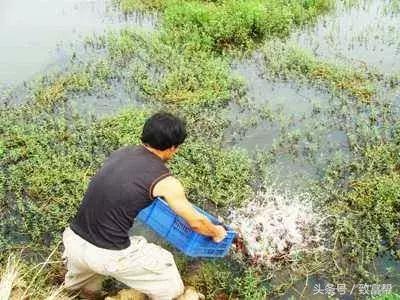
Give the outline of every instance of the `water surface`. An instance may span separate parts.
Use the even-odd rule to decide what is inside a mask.
[[[18,84],[33,77],[51,66],[61,64],[67,60],[73,50],[70,46],[90,35],[103,33],[107,29],[116,29],[128,25],[151,29],[155,27],[156,17],[135,15],[127,17],[112,9],[109,1],[100,0],[0,0],[0,86]]]
[[[342,6],[340,1],[336,1],[338,8],[335,12],[320,18],[316,25],[296,32],[292,35],[291,40],[297,43],[302,47],[310,50],[319,57],[331,60],[338,61],[343,64],[351,66],[368,66],[374,68],[383,73],[396,73],[400,72],[400,13],[393,10],[392,7],[396,1],[384,0],[361,0],[359,4],[355,4],[350,8]]]

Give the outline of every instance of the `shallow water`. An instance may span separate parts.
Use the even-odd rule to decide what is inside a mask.
[[[71,111],[86,119],[94,118],[95,119],[100,119],[114,115],[115,115],[121,111],[130,107],[144,107],[145,103],[135,91],[127,91],[121,82],[114,82],[106,93],[101,95],[94,94],[86,95],[71,95],[67,101],[67,105]]]
[[[300,126],[305,117],[310,116],[316,107],[327,106],[331,96],[327,93],[307,85],[300,85],[292,81],[273,80],[265,78],[262,63],[259,58],[256,56],[248,60],[235,62],[232,68],[234,73],[243,77],[246,85],[248,101],[250,106],[250,109],[243,109],[239,106],[235,104],[231,105],[229,114],[232,120],[241,120],[236,116],[247,117],[253,115],[255,109],[265,108],[269,110],[273,113],[281,113],[283,118],[294,123],[296,127]],[[226,136],[227,142],[246,149],[250,150],[258,148],[265,150],[270,148],[273,142],[273,139],[277,137],[280,125],[279,122],[263,122],[259,125],[246,131],[245,135],[233,142],[228,140],[232,135],[232,128]]]
[[[391,5],[397,1],[383,0],[361,0],[360,3],[350,8],[340,5],[341,1],[336,1],[339,8],[333,13],[319,19],[317,24],[306,29],[300,30],[292,35],[291,40],[296,43],[298,43],[300,47],[312,50],[314,54],[322,58],[338,61],[344,64],[359,65],[366,65],[375,68],[384,73],[398,73],[400,70],[400,16],[399,12],[393,12]]]
[[[342,282],[337,285],[334,285],[322,277],[317,275],[312,275],[306,280],[300,280],[294,283],[292,288],[284,295],[272,298],[275,300],[308,299],[316,300],[329,299],[351,300],[356,299],[371,299],[367,295],[359,294],[359,285],[364,283],[362,280],[356,283]],[[377,258],[375,262],[375,266],[377,273],[381,274],[383,278],[381,283],[377,284],[381,288],[383,284],[390,285],[393,291],[397,287],[400,280],[400,262],[395,260],[389,255],[384,255]],[[277,284],[285,280],[284,276],[288,274],[278,274],[281,275],[274,279]],[[328,293],[331,286],[336,290],[332,290],[332,297],[328,297],[327,291]],[[372,290],[370,285],[369,291],[371,294]],[[342,287],[338,289],[338,285],[342,285]]]
[[[69,59],[71,52],[77,50],[70,46],[90,35],[103,33],[107,29],[116,29],[127,25],[141,27],[151,30],[155,27],[157,17],[136,15],[126,17],[112,9],[109,1],[101,0],[40,0],[36,1],[16,0],[1,0],[0,6],[0,86],[18,84],[33,77],[50,67],[62,64]]]
[[[257,152],[266,153],[278,149],[279,154],[275,155],[274,162],[268,165],[269,175],[274,184],[289,187],[299,187],[319,177],[319,173],[324,167],[332,154],[339,151],[349,156],[347,135],[330,119],[329,111],[333,102],[338,100],[325,90],[292,81],[285,81],[277,78],[272,79],[265,75],[263,63],[259,55],[255,54],[252,58],[241,61],[236,61],[232,66],[232,70],[235,74],[239,75],[245,80],[247,101],[244,105],[233,103],[229,106],[228,115],[232,125],[225,131],[224,142],[228,147],[238,147],[246,150],[253,154]],[[290,145],[280,145],[289,136],[299,136],[300,139],[296,141],[293,149],[289,151]],[[266,117],[253,122],[252,119],[261,114],[266,113]],[[313,141],[311,142],[307,140],[308,135]],[[284,153],[279,150],[286,147]],[[290,154],[286,151],[297,152]]]

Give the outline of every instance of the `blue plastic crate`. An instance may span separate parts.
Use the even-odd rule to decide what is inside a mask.
[[[226,255],[231,246],[236,234],[232,229],[226,226],[227,230],[227,235],[225,239],[219,243],[216,243],[209,237],[204,236],[193,231],[184,219],[174,213],[172,210],[164,200],[160,198],[156,198],[151,205],[142,210],[137,217],[140,221],[147,225],[159,235],[186,255],[193,257],[222,257]],[[194,206],[195,209],[207,217],[212,222],[215,224],[221,224],[216,218],[199,208]]]

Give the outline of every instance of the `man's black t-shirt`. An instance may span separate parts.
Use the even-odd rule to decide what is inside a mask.
[[[84,239],[96,246],[102,248],[114,250],[124,249],[128,247],[130,243],[128,232],[133,224],[134,219],[140,210],[151,204],[152,198],[152,190],[155,184],[160,180],[170,175],[169,171],[162,160],[143,146],[126,147],[113,152],[96,175],[92,178],[76,217],[72,222],[70,226],[73,231]]]

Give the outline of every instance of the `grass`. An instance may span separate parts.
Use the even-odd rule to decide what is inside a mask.
[[[332,215],[337,217],[332,229],[334,233],[334,247],[341,255],[346,254],[347,260],[339,259],[338,265],[339,271],[345,276],[351,275],[355,281],[360,276],[366,280],[374,280],[371,273],[371,266],[379,254],[389,251],[396,258],[396,249],[399,236],[400,186],[400,178],[398,171],[400,160],[398,147],[390,143],[377,146],[371,146],[361,152],[360,158],[348,165],[340,165],[342,173],[349,168],[353,168],[351,179],[349,179],[349,191],[335,193],[338,189],[327,183],[327,187],[331,195],[326,202]],[[385,156],[392,159],[381,159]],[[330,181],[334,178],[331,172]],[[394,140],[398,140],[397,136]]]
[[[330,89],[331,91],[340,93],[344,92],[360,101],[368,103],[374,100],[376,92],[376,80],[380,77],[376,74],[365,70],[355,70],[350,66],[342,66],[329,63],[315,57],[311,53],[292,45],[289,45],[276,41],[268,44],[264,47],[266,70],[272,74],[287,78],[304,78],[313,85],[320,86],[324,86]]]
[[[375,300],[398,300],[400,299],[400,295],[395,293],[390,293],[377,297],[372,298]]]
[[[172,103],[211,104],[215,102],[222,103],[227,102],[231,95],[231,91],[237,84],[229,74],[229,67],[228,62],[225,58],[216,56],[203,52],[185,52],[180,48],[163,43],[162,38],[157,34],[151,37],[142,33],[131,30],[125,30],[117,34],[112,34],[108,37],[107,46],[111,60],[115,62],[120,67],[128,68],[128,75],[129,85],[139,90],[140,94],[145,98],[167,103]]]
[[[157,9],[163,12],[163,28],[169,40],[184,46],[193,52],[201,50],[210,50],[219,52],[236,48],[247,49],[266,38],[277,37],[286,37],[294,26],[302,25],[313,21],[319,14],[327,12],[333,5],[333,1],[327,0],[311,0],[303,1],[293,0],[289,1],[275,0],[271,1],[259,0],[244,1],[240,0],[210,1],[177,1],[121,0],[116,2],[124,13],[130,13],[136,10],[149,9]]]
[[[33,97],[33,102],[41,106],[52,107],[60,102],[65,102],[72,93],[90,93],[96,91],[107,89],[109,85],[113,73],[108,62],[104,60],[100,60],[95,62],[89,62],[82,66],[75,66],[76,71],[73,69],[67,72],[60,72],[50,76],[43,76],[35,85],[35,89]]]
[[[67,295],[64,290],[63,286],[55,287],[50,287],[43,284],[42,279],[38,277],[41,271],[48,261],[44,262],[38,272],[37,270],[40,265],[37,265],[33,268],[31,268],[19,258],[10,255],[7,260],[6,265],[3,265],[0,274],[0,299],[3,300],[36,299],[54,300],[56,299],[63,300],[67,300],[75,298]]]
[[[159,10],[163,9],[165,5],[166,1],[160,0],[114,0],[114,4],[118,6],[121,11],[127,14],[133,13],[138,11]]]
[[[204,293],[207,299],[232,299],[261,300],[266,298],[271,292],[269,285],[263,280],[259,270],[250,267],[238,266],[240,265],[219,261],[202,261],[195,266],[194,269],[189,267],[190,273],[184,274],[184,278],[185,284],[193,286]]]
[[[279,0],[267,1],[255,0],[251,1],[233,0],[211,2],[203,1],[169,1],[164,11],[164,27],[169,40],[184,46],[192,51],[207,50],[222,52],[237,49],[245,50],[253,47],[260,42],[267,38],[278,37],[286,37],[295,25],[300,25],[313,20],[317,14],[325,12],[331,8],[333,2],[327,1],[283,1]]]
[[[231,97],[234,90],[240,88],[240,82],[230,74],[229,57],[225,54],[252,49],[266,39],[274,37],[286,37],[293,27],[314,21],[316,16],[329,10],[333,3],[329,0],[299,1],[295,0],[287,1],[276,0],[272,1],[255,0],[251,1],[234,0],[218,1],[158,1],[122,0],[115,3],[127,14],[137,9],[158,9],[163,13],[161,31],[152,35],[131,30],[124,30],[119,33],[109,35],[105,44],[110,56],[110,60],[117,66],[127,68],[127,84],[137,89],[144,98],[169,103],[198,103],[202,105],[213,103],[226,103]]]

